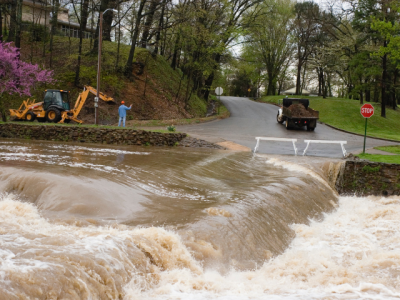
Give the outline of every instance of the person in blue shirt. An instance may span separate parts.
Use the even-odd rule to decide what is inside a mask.
[[[121,105],[118,110],[119,115],[119,119],[118,128],[121,124],[121,120],[123,123],[123,127],[125,127],[126,117],[126,111],[131,109],[132,105],[131,104],[129,108],[123,104],[125,104],[125,102],[123,101],[121,101]]]

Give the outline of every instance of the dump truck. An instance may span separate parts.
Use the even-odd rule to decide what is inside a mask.
[[[277,116],[277,122],[281,124],[285,123],[286,129],[299,128],[306,126],[308,131],[314,131],[316,127],[319,116],[319,112],[309,107],[309,99],[285,98],[279,101],[280,108],[279,108]]]
[[[10,109],[10,115],[16,120],[23,120],[32,122],[36,119],[40,122],[67,123],[74,121],[82,125],[83,121],[77,118],[90,93],[97,95],[97,90],[90,86],[84,86],[84,90],[79,95],[72,110],[69,97],[70,92],[65,90],[49,89],[45,90],[44,94],[44,98],[42,102],[36,102],[33,100],[28,99],[24,101],[18,109]],[[99,93],[99,98],[110,104],[115,104],[114,99],[100,92]]]

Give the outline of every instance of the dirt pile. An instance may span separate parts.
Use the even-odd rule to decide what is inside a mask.
[[[292,116],[308,118],[310,117],[314,117],[314,114],[312,110],[308,109],[307,109],[301,104],[293,104],[287,108],[291,111],[292,115]]]

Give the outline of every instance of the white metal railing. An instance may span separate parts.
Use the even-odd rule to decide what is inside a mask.
[[[256,153],[258,149],[261,140],[268,141],[288,142],[292,142],[294,147],[295,155],[297,155],[298,151],[296,147],[296,145],[297,139],[285,138],[265,137],[255,137],[256,141],[257,139],[256,145],[253,152]],[[345,144],[347,144],[347,141],[324,140],[304,140],[304,142],[308,144],[307,145],[305,149],[304,148],[303,156],[305,156],[310,144],[312,143],[325,144],[340,144],[342,149],[343,156],[345,157],[347,153],[344,147]]]
[[[275,141],[281,141],[285,142],[289,141],[293,143],[294,151],[295,151],[295,155],[297,155],[298,149],[297,149],[295,144],[297,141],[297,139],[282,138],[266,137],[255,137],[255,138],[257,141],[256,145],[254,149],[254,152],[255,154],[258,149],[260,140]]]
[[[305,155],[309,147],[310,143],[328,144],[340,144],[342,149],[343,154],[344,158],[346,155],[346,151],[344,147],[344,144],[347,144],[347,141],[342,141],[324,140],[304,140],[305,143],[307,143],[307,145],[303,153],[303,157]]]

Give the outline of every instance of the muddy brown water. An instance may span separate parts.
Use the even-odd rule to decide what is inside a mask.
[[[363,298],[367,296],[398,299],[400,292],[398,279],[400,274],[399,230],[400,198],[339,198],[320,175],[296,164],[251,153],[192,149],[108,146],[0,140],[0,299],[278,299]]]

